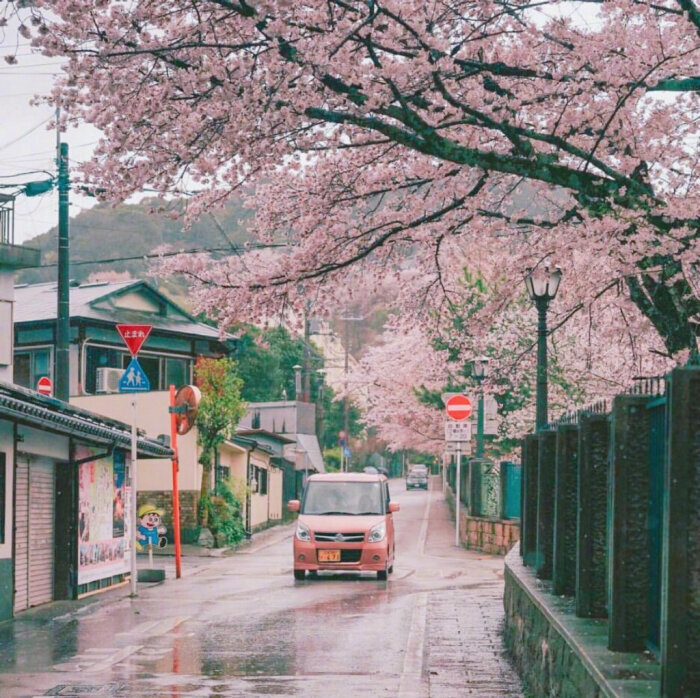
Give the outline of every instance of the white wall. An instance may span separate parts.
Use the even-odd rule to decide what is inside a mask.
[[[13,501],[14,483],[13,479],[14,471],[14,448],[13,423],[8,421],[0,421],[0,451],[4,452],[6,465],[5,478],[5,539],[4,543],[0,543],[0,559],[8,559],[12,558],[13,540],[13,526],[14,522]]]
[[[14,274],[12,270],[0,268],[0,381],[13,383],[13,368],[12,361],[14,333],[13,329]]]
[[[277,468],[271,467],[269,471],[269,483],[268,487],[269,499],[269,518],[272,520],[278,520],[282,518],[283,477],[283,471]]]
[[[19,425],[17,430],[19,442],[17,446],[17,451],[23,453],[47,457],[54,461],[61,462],[68,462],[70,457],[69,448],[69,437],[59,435],[22,425]]]
[[[132,421],[132,400],[136,400],[136,416],[137,428],[144,431],[148,437],[156,439],[160,434],[170,435],[169,393],[165,391],[154,391],[146,393],[124,393],[71,397],[69,402],[77,406],[130,425]],[[177,438],[179,457],[178,485],[180,490],[199,490],[201,483],[201,467],[198,462],[198,451],[195,428],[185,435]],[[172,490],[172,465],[169,459],[147,459],[139,461],[138,476],[138,490],[143,491]]]
[[[254,451],[251,455],[251,467],[256,467],[268,470],[268,494],[262,495],[255,492],[251,493],[250,502],[251,500],[251,517],[250,524],[252,529],[267,522],[268,518],[269,476],[269,457],[264,457]]]

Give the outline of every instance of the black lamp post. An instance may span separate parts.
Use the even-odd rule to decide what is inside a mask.
[[[476,458],[483,458],[484,454],[484,397],[482,383],[484,379],[488,374],[488,357],[481,356],[474,359],[472,363],[472,373],[479,386],[478,405],[477,424],[476,447]]]
[[[538,431],[548,423],[547,404],[548,399],[547,394],[547,312],[550,301],[555,298],[561,281],[562,271],[558,266],[553,269],[546,267],[544,269],[536,270],[529,269],[525,281],[529,296],[536,306],[538,313],[538,343],[537,366],[536,401],[536,431]]]

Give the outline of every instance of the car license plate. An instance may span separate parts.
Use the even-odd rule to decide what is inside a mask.
[[[341,558],[341,554],[340,550],[318,550],[318,562],[340,562]]]

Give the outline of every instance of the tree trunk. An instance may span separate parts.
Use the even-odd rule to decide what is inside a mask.
[[[202,473],[198,511],[199,520],[198,523],[201,528],[208,528],[208,509],[209,487],[211,471],[211,459],[209,451],[203,451],[199,461],[202,466]]]

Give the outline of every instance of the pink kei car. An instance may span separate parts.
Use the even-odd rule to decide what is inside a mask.
[[[306,570],[315,575],[319,570],[342,571],[377,571],[377,579],[384,580],[392,572],[395,558],[395,534],[392,514],[399,510],[399,504],[390,501],[387,477],[380,474],[354,473],[313,474],[308,480],[302,501],[290,500],[287,509],[299,512],[293,546],[294,558],[294,577],[298,580],[304,579]]]

